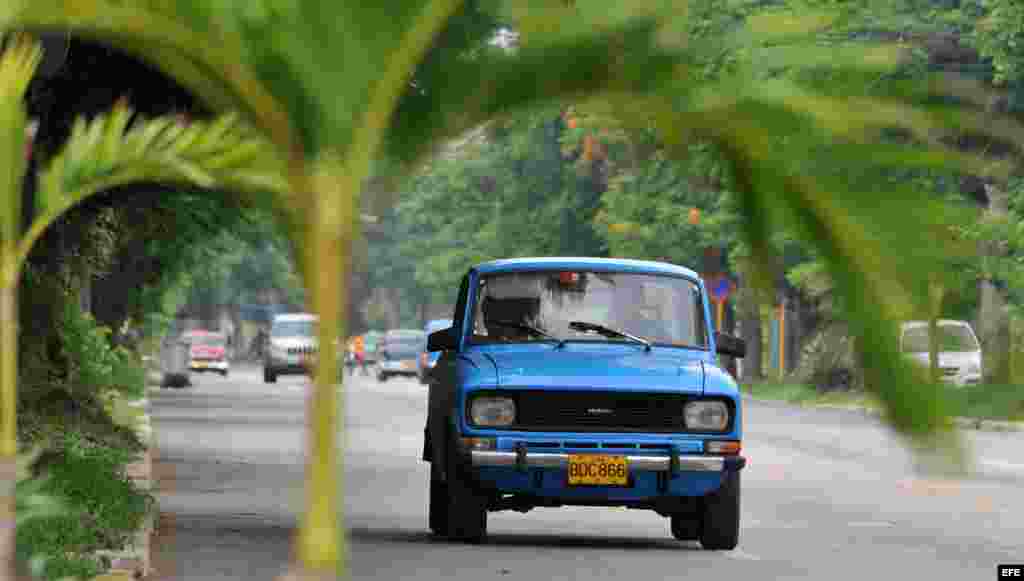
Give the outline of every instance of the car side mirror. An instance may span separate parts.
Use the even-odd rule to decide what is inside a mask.
[[[746,353],[746,347],[745,342],[741,339],[724,333],[716,332],[715,335],[716,351],[720,354],[737,358],[744,358]]]
[[[458,349],[458,338],[454,327],[450,327],[432,333],[428,335],[427,348],[428,352],[446,351]]]

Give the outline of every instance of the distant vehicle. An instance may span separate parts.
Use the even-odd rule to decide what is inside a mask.
[[[269,345],[264,354],[264,382],[275,383],[279,375],[309,374],[316,361],[318,351],[317,326],[318,319],[316,315],[305,313],[276,315],[272,321],[269,339]]]
[[[384,333],[377,331],[369,331],[363,335],[364,341],[364,351],[367,364],[371,364],[376,363],[378,357],[377,353],[379,348],[379,345],[383,337]]]
[[[393,375],[417,376],[417,359],[426,346],[426,333],[418,329],[397,329],[386,332],[378,347],[378,355],[376,364],[378,381],[385,381]]]
[[[430,530],[457,541],[480,542],[486,537],[488,512],[569,505],[618,506],[650,510],[669,519],[671,535],[679,540],[698,540],[706,550],[729,550],[737,547],[740,529],[741,471],[747,463],[742,451],[742,400],[735,380],[721,365],[720,356],[745,357],[744,341],[714,330],[706,287],[695,271],[663,262],[592,258],[523,258],[488,262],[472,267],[461,280],[454,326],[429,334],[428,351],[443,353],[432,373],[422,459],[431,463],[428,508]]]
[[[427,384],[427,375],[431,369],[433,369],[440,356],[440,352],[430,352],[426,350],[426,344],[418,360],[417,369],[417,373],[421,384]],[[427,335],[435,331],[441,330],[450,327],[453,323],[452,319],[436,319],[428,322],[424,330]]]
[[[940,379],[944,382],[959,386],[980,384],[983,372],[981,346],[970,324],[964,321],[944,319],[937,321],[939,335],[938,356],[938,365],[940,372]],[[900,348],[903,353],[927,367],[929,366],[929,337],[927,321],[910,321],[902,324],[901,329]]]
[[[193,330],[183,334],[181,339],[188,344],[189,354],[189,367],[190,371],[202,373],[207,372],[214,372],[226,377],[229,372],[229,364],[226,351],[227,343],[227,338],[225,334],[203,330]]]

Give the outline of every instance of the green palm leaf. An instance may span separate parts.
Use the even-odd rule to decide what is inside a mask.
[[[21,257],[25,256],[33,243],[51,221],[78,202],[99,191],[135,182],[163,183],[172,186],[195,186],[253,196],[262,203],[267,203],[267,195],[285,196],[289,188],[285,171],[271,144],[247,127],[234,115],[224,115],[210,122],[196,121],[186,126],[168,118],[132,122],[132,112],[121,104],[109,114],[98,116],[90,121],[76,120],[67,143],[40,174],[38,217],[20,247]]]

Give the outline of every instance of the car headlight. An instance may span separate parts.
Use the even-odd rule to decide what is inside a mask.
[[[515,420],[516,410],[515,403],[512,399],[505,397],[483,396],[472,399],[470,409],[470,417],[473,424],[480,426],[507,426],[513,424]]]
[[[714,431],[724,431],[728,425],[730,417],[728,408],[725,402],[716,400],[704,401],[699,400],[687,403],[684,409],[684,416],[686,428],[691,430]]]

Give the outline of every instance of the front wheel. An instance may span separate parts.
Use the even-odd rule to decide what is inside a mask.
[[[670,517],[671,531],[674,538],[681,541],[690,541],[699,539],[701,522],[699,515],[687,514],[675,514]]]
[[[268,368],[264,368],[264,383],[276,383],[277,378],[276,374],[272,370]]]
[[[448,492],[446,483],[440,480],[436,463],[431,461],[428,515],[429,528],[436,535],[444,536],[448,534]]]
[[[730,471],[723,477],[723,481],[719,490],[706,496],[703,500],[702,520],[699,539],[703,548],[709,550],[733,550],[738,544],[740,517],[740,475],[738,471]]]
[[[379,372],[377,375],[377,381],[380,382],[384,382],[388,380],[389,378],[388,374],[387,374],[383,372]]]
[[[446,499],[446,514],[447,536],[453,540],[475,544],[483,542],[486,538],[488,514],[487,497],[476,491],[469,480],[465,477],[455,461],[456,451],[450,445],[446,455],[447,466]]]

